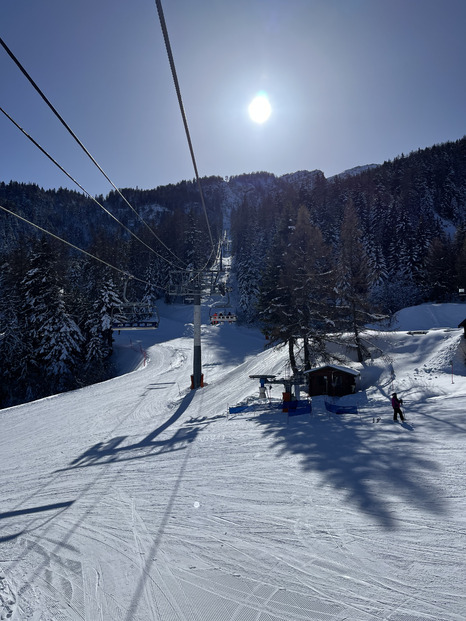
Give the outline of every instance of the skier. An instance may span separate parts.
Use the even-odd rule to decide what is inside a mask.
[[[404,422],[405,419],[401,410],[401,405],[403,404],[403,400],[398,398],[396,393],[392,393],[391,403],[394,414],[394,421],[398,421],[397,416],[399,413],[401,422]]]

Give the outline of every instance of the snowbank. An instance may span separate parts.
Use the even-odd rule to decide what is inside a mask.
[[[396,315],[393,323],[390,329],[399,330],[428,330],[434,328],[457,328],[459,324],[466,318],[466,304],[458,303],[452,303],[448,304],[424,304],[400,310]]]

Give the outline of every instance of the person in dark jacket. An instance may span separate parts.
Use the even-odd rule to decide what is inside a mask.
[[[405,421],[403,414],[401,410],[401,406],[403,402],[403,400],[398,398],[396,393],[392,393],[391,403],[394,414],[394,421],[398,421],[397,417],[399,413],[401,422]]]

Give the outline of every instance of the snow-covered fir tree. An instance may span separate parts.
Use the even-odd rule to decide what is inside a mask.
[[[25,330],[30,348],[29,366],[34,370],[29,374],[34,384],[30,386],[33,391],[37,390],[41,394],[49,394],[62,391],[76,386],[76,373],[81,360],[83,337],[76,323],[66,308],[64,291],[58,277],[56,257],[48,240],[40,239],[30,258],[30,267],[22,282],[24,298]]]
[[[114,316],[118,317],[119,310],[123,304],[116,285],[111,275],[105,270],[105,276],[98,288],[95,303],[96,319],[98,323],[97,333],[100,332],[102,340],[102,353],[103,357],[110,356],[112,349],[112,322]]]
[[[29,357],[29,351],[27,342],[24,338],[24,317],[22,309],[19,275],[12,263],[5,259],[0,268],[0,406],[6,407],[20,402],[25,393],[25,386],[27,382],[27,361]]]

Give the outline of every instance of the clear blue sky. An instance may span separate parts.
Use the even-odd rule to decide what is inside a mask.
[[[466,0],[163,0],[163,5],[200,176],[231,175],[264,170],[278,175],[304,169],[320,169],[328,176],[355,166],[384,161],[436,143],[459,139],[466,133]],[[2,0],[0,30],[2,38],[117,186],[151,188],[195,177],[174,89],[154,0],[81,0],[72,3],[61,0]],[[112,189],[49,110],[1,47],[0,52],[0,105],[92,194],[107,193]],[[0,180],[34,182],[45,188],[74,187],[4,116],[0,114]],[[268,122],[260,126],[249,120],[247,108],[255,93],[265,89],[274,110]]]

